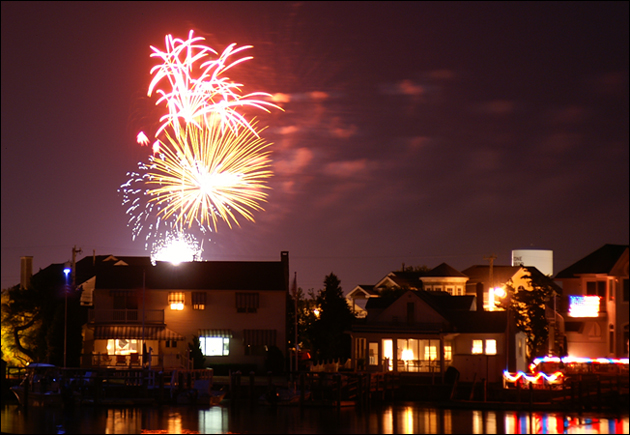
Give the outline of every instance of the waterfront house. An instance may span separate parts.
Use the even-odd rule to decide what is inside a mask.
[[[606,244],[558,273],[554,278],[563,285],[563,294],[560,311],[565,320],[565,330],[567,345],[568,356],[597,358],[602,357],[619,358],[628,357],[629,327],[629,245]]]
[[[237,262],[229,261],[212,261],[184,262],[177,265],[166,262],[157,262],[154,266],[148,257],[134,257],[102,256],[86,259],[93,262],[93,273],[80,284],[83,305],[89,306],[88,321],[84,328],[83,366],[120,366],[149,365],[163,367],[190,367],[188,345],[195,335],[199,338],[206,366],[251,366],[262,370],[268,349],[275,346],[286,354],[286,300],[288,288],[288,252],[282,252],[280,261]]]
[[[395,299],[376,297],[368,298],[366,305],[367,316],[357,321],[351,330],[352,344],[352,359],[354,368],[359,370],[405,372],[442,377],[450,365],[459,371],[461,380],[486,379],[490,382],[500,382],[503,370],[509,365],[510,371],[526,369],[526,336],[512,327],[508,327],[506,311],[485,312],[476,310],[476,296],[454,296],[444,291],[430,291],[409,289]]]
[[[444,291],[452,295],[464,295],[468,277],[445,263],[443,263],[438,266],[428,271],[394,271],[389,273],[374,285],[360,285],[354,288],[346,297],[357,318],[364,318],[367,314],[365,306],[369,298],[379,297],[380,292],[384,289],[400,288],[403,289]]]

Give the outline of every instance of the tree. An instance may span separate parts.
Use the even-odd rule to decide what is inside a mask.
[[[539,273],[528,270],[526,275],[523,278],[528,281],[531,290],[520,287],[518,289],[514,289],[512,282],[508,282],[506,286],[510,295],[510,310],[514,317],[515,324],[517,328],[526,333],[527,337],[527,343],[528,359],[532,360],[533,358],[547,353],[546,347],[549,334],[549,325],[546,316],[546,310],[548,302],[553,299],[554,291],[558,290],[552,281],[547,277]]]
[[[354,317],[340,286],[340,280],[332,273],[324,279],[324,289],[319,292],[316,299],[316,303],[319,307],[319,318],[314,322],[309,334],[314,353],[319,360],[339,358],[343,359],[350,357],[351,345],[350,335],[344,333],[351,327]]]
[[[297,308],[298,339],[299,349],[303,348],[312,349],[309,333],[314,323],[317,319],[315,310],[319,308],[314,290],[310,289],[305,293],[302,288],[298,287],[297,292],[298,307]],[[295,320],[294,316],[295,308],[295,301],[293,297],[289,295],[287,299],[288,322],[287,327],[288,340],[290,347],[294,347],[295,335]]]
[[[53,264],[33,275],[30,286],[26,288],[16,285],[2,293],[2,349],[4,357],[10,365],[25,365],[30,362],[45,362],[62,366],[64,358],[65,303],[64,292],[66,288],[62,264]],[[85,317],[85,308],[80,306],[79,293],[68,294],[67,339],[67,366],[78,366],[82,349],[82,327]]]
[[[427,272],[431,270],[432,269],[425,265],[411,266],[407,266],[403,263],[401,267],[400,272]]]

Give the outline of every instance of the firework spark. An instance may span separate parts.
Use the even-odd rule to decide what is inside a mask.
[[[269,107],[280,108],[280,107],[261,98],[273,98],[269,93],[257,92],[242,95],[241,90],[242,84],[233,82],[223,74],[236,65],[253,58],[250,56],[231,61],[230,57],[253,46],[237,47],[235,43],[227,47],[220,55],[212,48],[199,44],[204,38],[194,37],[191,30],[187,41],[167,35],[165,39],[166,51],[153,47],[151,57],[159,57],[164,62],[152,68],[151,73],[153,77],[148,90],[148,96],[152,95],[154,91],[161,96],[155,104],[165,103],[169,112],[160,119],[162,123],[156,133],[156,137],[171,124],[177,133],[181,127],[180,121],[200,127],[205,117],[210,114],[219,114],[224,124],[237,134],[240,126],[252,132],[256,133],[247,119],[235,109],[247,106],[258,108],[269,112]],[[171,89],[161,89],[156,86],[166,78]]]
[[[167,261],[176,265],[182,262],[191,261],[197,261],[201,260],[201,254],[203,249],[192,235],[179,231],[167,232],[158,242],[154,244],[151,255],[151,261],[154,266],[157,261]]]
[[[139,165],[139,171],[128,173],[129,180],[120,187],[134,239],[144,232],[146,248],[153,238],[160,238],[153,246],[153,256],[178,249],[195,253],[194,237],[183,232],[184,226],[189,230],[196,224],[203,234],[216,229],[219,221],[223,220],[231,229],[233,224],[240,225],[239,218],[254,221],[254,212],[263,210],[260,204],[267,200],[266,179],[272,175],[269,145],[258,135],[261,131],[253,120],[249,120],[238,111],[248,106],[267,111],[273,107],[283,109],[270,102],[272,95],[261,92],[242,94],[242,84],[232,82],[225,74],[229,69],[252,58],[234,56],[252,47],[231,44],[221,54],[201,43],[205,38],[195,37],[191,31],[187,40],[177,39],[167,34],[165,52],[154,47],[151,56],[161,59],[163,63],[151,69],[152,80],[148,90],[149,97],[154,93],[160,95],[155,105],[165,104],[167,112],[161,119],[152,147],[153,155]],[[141,131],[136,138],[139,144],[148,145],[150,141]]]
[[[202,130],[190,125],[178,134],[165,132],[166,142],[161,143],[158,155],[149,158],[149,163],[139,165],[142,173],[131,173],[130,179],[120,189],[126,197],[124,203],[128,204],[127,212],[131,217],[129,222],[135,234],[139,234],[150,215],[156,215],[159,220],[173,222],[180,228],[185,225],[189,228],[195,223],[205,232],[210,226],[216,230],[219,218],[224,220],[231,229],[233,223],[240,225],[238,215],[250,221],[254,220],[253,212],[263,210],[260,203],[266,201],[266,179],[272,175],[269,144],[258,136],[246,131],[238,135],[228,130],[221,132],[220,123],[215,121]]]

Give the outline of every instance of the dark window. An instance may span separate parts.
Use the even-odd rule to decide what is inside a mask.
[[[206,300],[206,292],[193,292],[192,295],[192,303],[193,309],[198,310],[205,310]]]
[[[614,354],[615,350],[615,335],[613,330],[609,331],[609,352],[612,354]]]
[[[259,293],[244,293],[236,292],[236,308],[238,313],[256,313],[259,306]]]
[[[587,282],[587,295],[597,295],[597,291],[596,282],[592,281],[588,281],[590,282]]]
[[[138,309],[138,301],[136,295],[132,292],[127,293],[118,293],[113,296],[113,309]]]
[[[597,285],[598,293],[597,291],[598,296],[599,296],[604,299],[606,298],[606,281],[599,281],[598,280]]]
[[[415,319],[415,310],[414,308],[415,306],[413,302],[408,302],[407,305],[407,322],[410,323],[414,323]]]
[[[624,279],[623,282],[623,300],[624,302],[628,302],[630,299],[630,293],[629,295],[630,290],[629,283],[629,279]]]

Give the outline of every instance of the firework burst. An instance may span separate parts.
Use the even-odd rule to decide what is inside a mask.
[[[253,47],[249,46],[238,47],[234,44],[229,45],[220,55],[211,48],[198,43],[205,39],[201,37],[194,37],[191,30],[188,39],[184,40],[167,35],[165,39],[166,52],[152,46],[152,57],[160,58],[163,63],[152,68],[151,72],[154,76],[149,86],[148,95],[152,95],[154,91],[161,96],[155,105],[165,103],[169,112],[160,119],[161,124],[156,133],[156,137],[171,124],[177,133],[181,126],[181,122],[201,127],[204,118],[210,114],[218,114],[221,118],[223,126],[228,126],[235,134],[241,126],[256,134],[250,123],[237,109],[247,106],[261,109],[268,112],[270,107],[278,108],[280,107],[262,98],[271,98],[271,95],[263,92],[257,92],[246,94],[241,93],[242,84],[233,82],[225,75],[226,71],[243,62],[252,59],[251,55],[231,61],[231,56]],[[157,85],[166,80],[171,88],[161,89]]]
[[[258,108],[268,112],[271,107],[280,108],[264,99],[272,96],[262,92],[245,94],[241,92],[242,84],[233,82],[225,75],[227,71],[252,57],[233,57],[252,46],[238,47],[232,43],[221,54],[201,43],[205,38],[195,37],[191,31],[187,40],[177,39],[167,34],[165,41],[166,51],[153,47],[151,56],[161,59],[162,63],[151,69],[152,80],[147,95],[160,95],[155,105],[165,104],[168,113],[161,117],[152,147],[153,153],[146,162],[139,163],[137,172],[128,173],[129,180],[120,187],[134,239],[144,232],[146,248],[153,237],[160,238],[154,245],[152,257],[159,258],[165,252],[196,252],[201,253],[193,236],[183,231],[195,225],[205,234],[216,229],[221,219],[231,228],[242,218],[254,222],[254,212],[263,210],[261,203],[266,201],[266,179],[272,175],[269,145],[258,135],[261,131],[253,120],[249,120],[238,111],[246,107]],[[141,131],[135,140],[146,147],[151,142]]]
[[[204,233],[209,227],[216,230],[219,218],[224,220],[231,229],[233,224],[240,225],[238,215],[250,221],[254,220],[253,212],[264,210],[260,204],[267,200],[266,179],[272,176],[269,144],[248,130],[237,135],[230,130],[221,132],[220,122],[209,123],[203,130],[189,125],[178,134],[165,132],[166,140],[160,143],[160,152],[155,156],[149,157],[148,163],[139,164],[139,172],[130,173],[130,178],[120,189],[125,198],[123,203],[128,204],[127,213],[131,216],[129,223],[135,235],[139,234],[152,216],[156,216],[156,230],[162,222],[172,222],[179,228],[197,225]],[[148,227],[149,233],[154,228]]]
[[[159,241],[154,244],[151,254],[151,261],[154,266],[157,261],[167,261],[176,264],[186,261],[197,261],[201,260],[201,256],[203,249],[192,235],[178,230],[173,232],[167,232],[164,236],[160,237]]]

